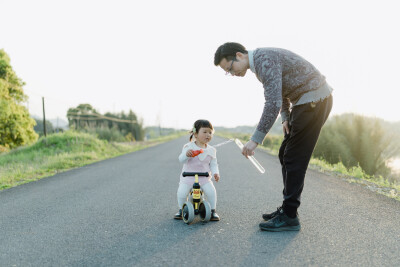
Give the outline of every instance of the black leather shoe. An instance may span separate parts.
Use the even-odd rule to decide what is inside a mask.
[[[174,215],[174,219],[178,220],[182,220],[182,209],[178,209],[180,210]]]
[[[211,210],[211,216],[210,221],[220,221],[220,217],[219,216],[216,212],[215,210]]]
[[[279,214],[283,212],[283,211],[282,207],[278,207],[276,211],[268,214],[263,214],[262,217],[265,221],[267,221],[275,217]]]
[[[288,217],[285,213],[281,213],[266,222],[260,223],[259,226],[261,230],[277,232],[284,231],[299,231],[301,227],[300,224],[298,217],[292,218]]]

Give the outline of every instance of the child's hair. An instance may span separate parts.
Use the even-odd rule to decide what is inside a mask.
[[[194,123],[193,128],[190,132],[190,142],[192,139],[194,134],[199,132],[200,128],[211,128],[209,129],[214,130],[212,124],[207,120],[198,120]]]

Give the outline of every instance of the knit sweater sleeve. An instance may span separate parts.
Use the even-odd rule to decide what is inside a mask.
[[[251,138],[255,143],[262,144],[265,137],[273,125],[281,109],[282,105],[282,68],[277,56],[274,57],[261,54],[255,62],[255,68],[258,76],[263,84],[265,101],[263,112],[257,127]]]
[[[281,113],[280,111],[282,122],[289,121],[290,111],[289,112],[290,104],[290,100],[288,98],[284,98],[282,104]]]

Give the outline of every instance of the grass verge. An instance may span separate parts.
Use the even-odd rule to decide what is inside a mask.
[[[102,160],[114,157],[139,150],[165,142],[182,136],[182,134],[177,134],[166,136],[148,141],[127,143],[111,143],[101,140],[90,134],[71,131],[51,135],[46,138],[40,138],[35,144],[13,150],[7,153],[0,154],[0,190],[12,187],[33,181],[59,173],[70,169],[79,167]]]
[[[309,165],[309,168],[334,176],[342,178],[348,182],[362,184],[372,191],[400,201],[400,184],[390,182],[382,176],[377,177],[367,175],[360,166],[347,169],[341,162],[332,165],[321,159],[312,158]],[[267,136],[263,145],[258,147],[273,155],[278,155],[280,144],[282,141],[282,137],[271,136]],[[222,132],[216,134],[221,137],[230,139],[237,138],[245,143],[251,138],[250,134],[241,134]]]

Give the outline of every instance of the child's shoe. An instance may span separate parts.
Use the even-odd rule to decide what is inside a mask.
[[[219,216],[216,212],[215,209],[212,209],[211,212],[211,216],[210,221],[220,221],[220,217]]]
[[[178,220],[182,220],[182,209],[178,209],[180,210],[174,215],[174,219]]]

